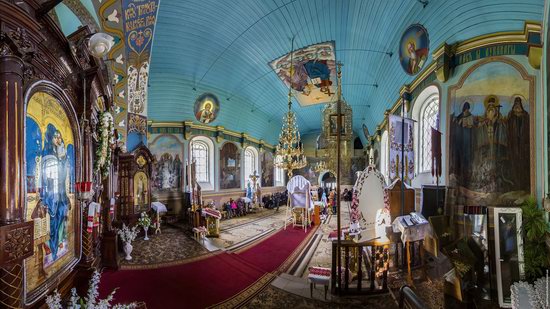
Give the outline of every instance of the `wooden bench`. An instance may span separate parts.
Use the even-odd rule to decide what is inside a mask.
[[[316,284],[320,284],[324,285],[325,293],[325,301],[327,297],[328,288],[330,283],[331,275],[331,269],[329,268],[317,267],[310,267],[309,269],[308,280],[310,283],[310,290],[311,298],[313,298],[313,288],[314,290]]]

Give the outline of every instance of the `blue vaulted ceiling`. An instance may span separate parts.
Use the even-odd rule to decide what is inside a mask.
[[[148,118],[155,121],[194,121],[193,106],[196,97],[205,92],[215,93],[220,99],[220,115],[212,124],[247,133],[272,143],[276,142],[286,104],[287,89],[270,68],[268,62],[290,51],[290,37],[296,33],[295,48],[331,40],[335,41],[337,60],[344,63],[342,78],[344,99],[352,106],[354,131],[360,134],[362,123],[366,124],[371,132],[382,119],[384,111],[397,100],[400,87],[415,78],[404,74],[398,60],[398,42],[403,32],[411,23],[422,23],[429,31],[431,52],[443,42],[451,43],[481,35],[501,31],[522,30],[525,20],[542,21],[544,0],[281,0],[280,0],[161,0],[154,40],[150,72],[148,99]],[[320,105],[303,108],[296,101],[292,108],[298,115],[298,123],[302,133],[320,131]],[[430,2],[425,8],[421,2]]]

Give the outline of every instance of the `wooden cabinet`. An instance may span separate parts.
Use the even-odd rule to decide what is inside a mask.
[[[409,214],[415,211],[415,193],[414,189],[405,186],[404,191],[404,200],[405,204],[402,212],[402,194],[401,196],[402,185],[401,180],[397,179],[391,186],[387,188],[389,197],[390,210],[391,222],[397,217],[403,215]]]
[[[119,158],[119,164],[118,171],[119,175],[118,179],[119,197],[116,212],[116,216],[117,220],[129,224],[135,224],[141,212],[150,210],[151,196],[151,185],[152,163],[154,159],[147,147],[141,145],[133,151],[129,153],[121,154]]]

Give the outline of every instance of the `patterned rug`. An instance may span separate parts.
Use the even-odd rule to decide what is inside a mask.
[[[162,234],[150,235],[148,241],[143,240],[143,236],[132,242],[133,250],[131,255],[133,260],[128,261],[122,258],[121,265],[121,269],[141,269],[154,268],[182,263],[193,260],[198,257],[203,256],[207,256],[208,251],[200,244],[196,241],[187,233],[179,229],[168,227],[162,227]]]
[[[397,304],[389,294],[385,295],[373,296],[367,297],[363,296],[345,297],[339,298],[329,303],[318,300],[310,299],[299,296],[282,290],[269,285],[240,308],[262,308],[310,308],[314,309],[329,308],[380,308],[389,309],[398,308]]]
[[[407,275],[406,272],[393,273],[388,276],[388,286],[397,299],[399,298],[399,289],[404,285],[409,285],[417,295],[429,309],[440,309],[445,308],[444,293],[444,278],[424,278],[422,269],[416,269],[412,271],[412,277],[415,278],[411,284],[407,279]]]

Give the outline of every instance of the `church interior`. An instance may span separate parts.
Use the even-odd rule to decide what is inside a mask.
[[[550,208],[549,179],[550,64],[549,29],[550,1],[544,0],[99,0],[0,0],[0,167],[0,308],[98,309],[119,308],[550,308]]]

